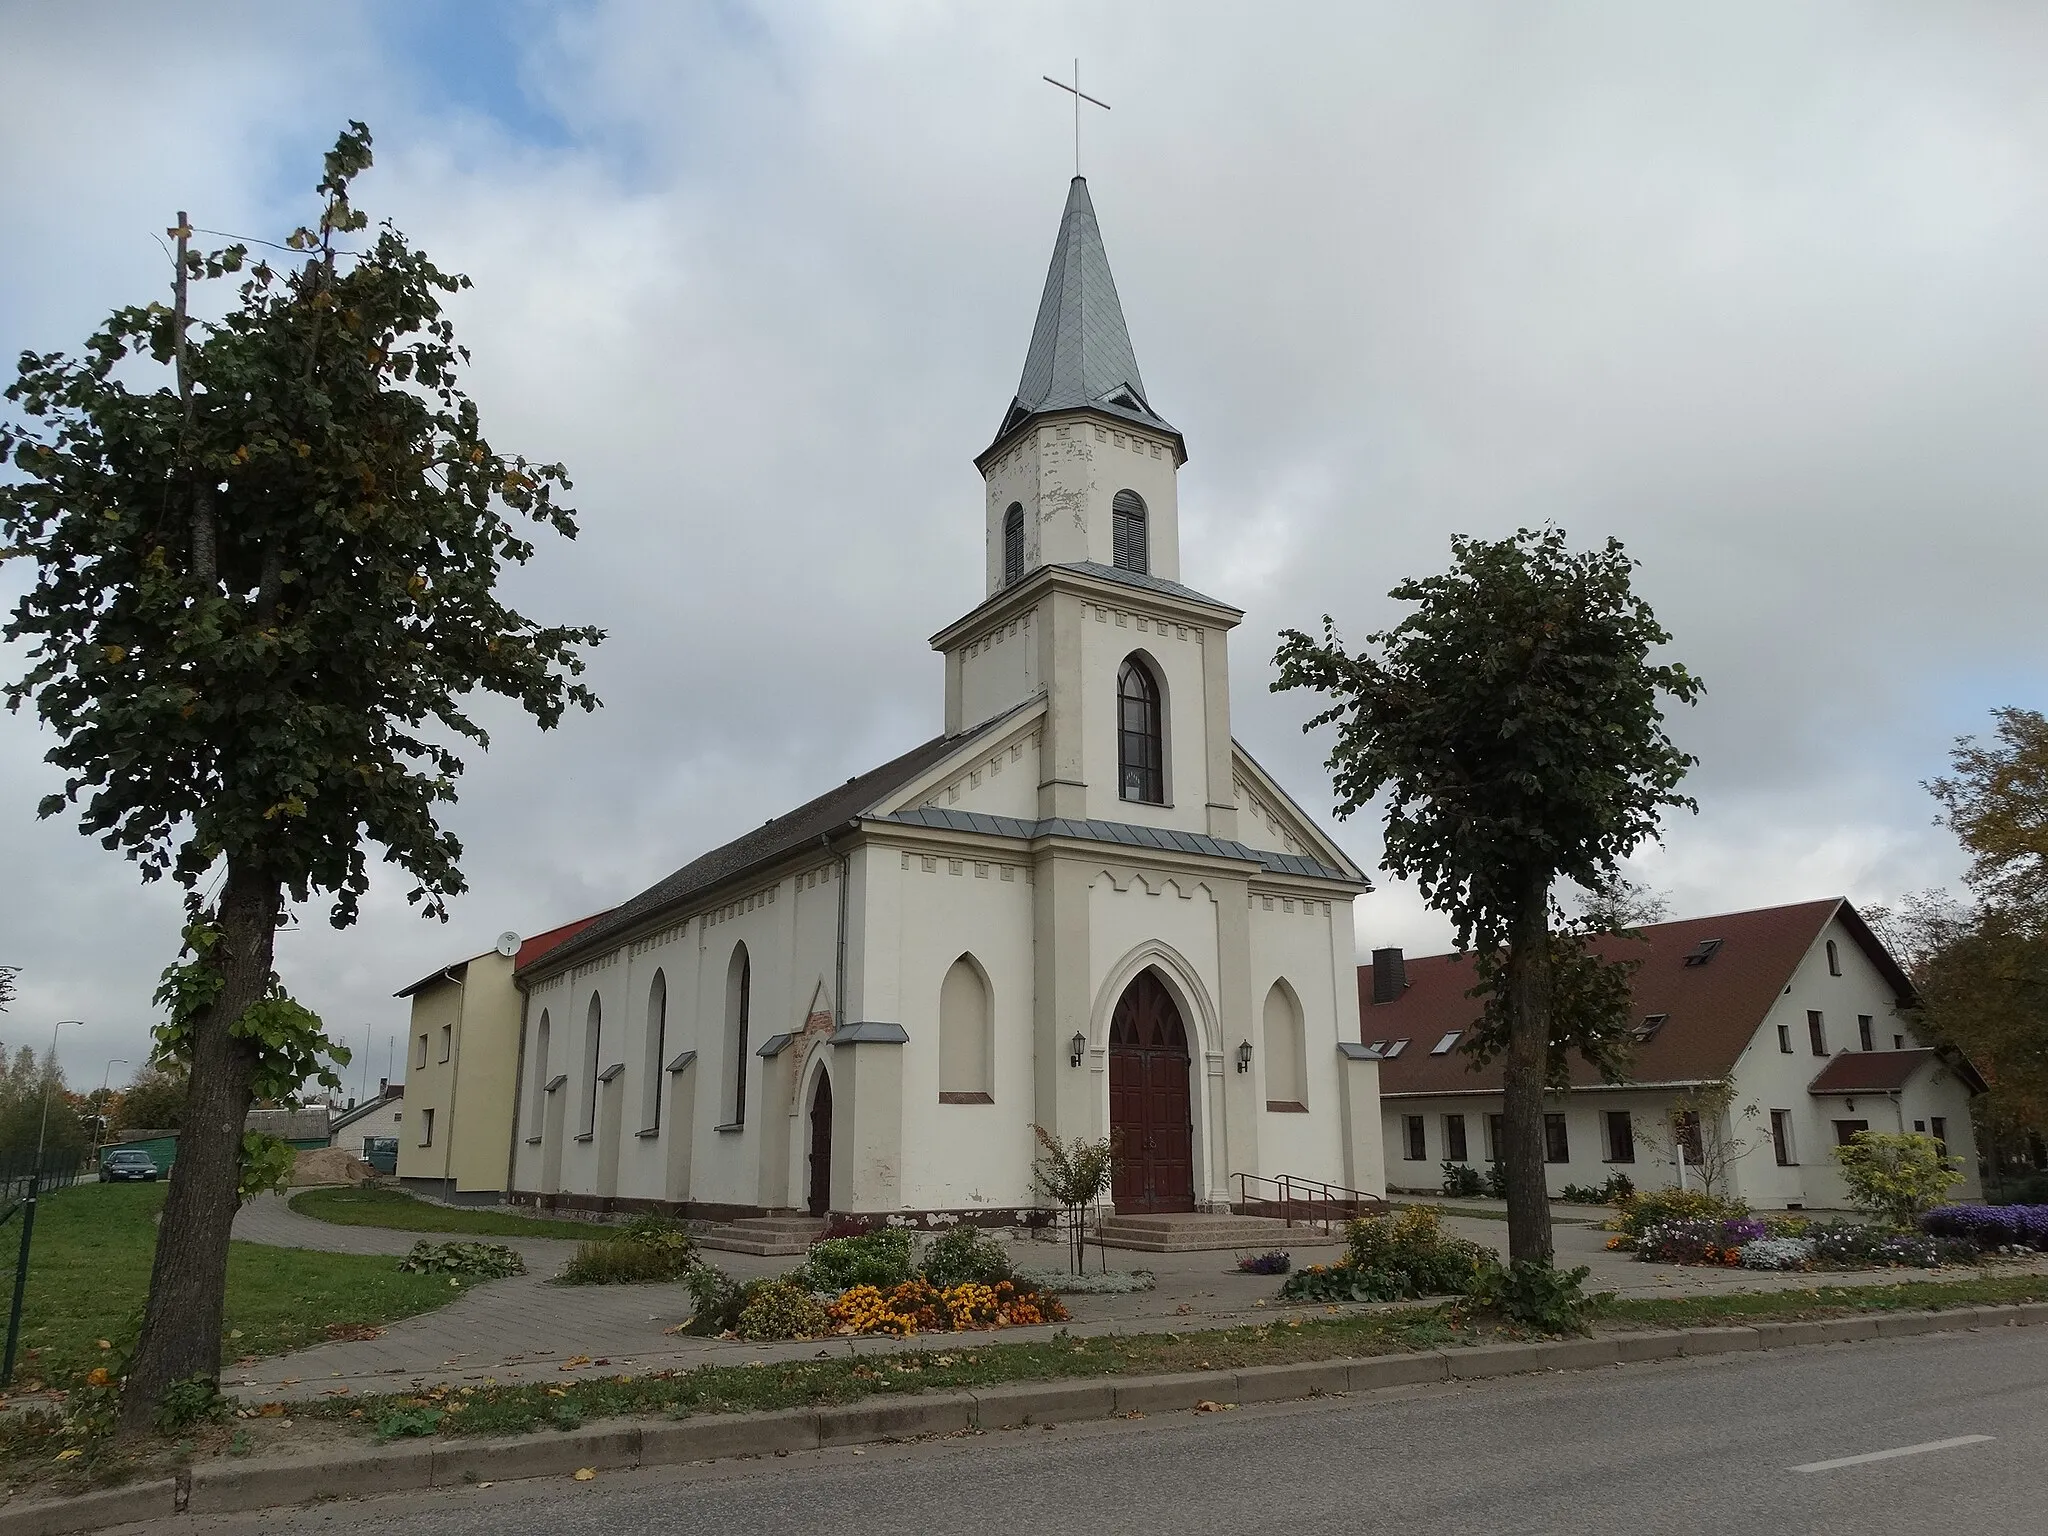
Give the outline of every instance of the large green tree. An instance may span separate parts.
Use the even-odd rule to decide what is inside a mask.
[[[1966,879],[1982,900],[2004,912],[2009,922],[2028,927],[2048,927],[2048,717],[2039,711],[2008,707],[1994,711],[1995,739],[1986,744],[1971,736],[1956,741],[1951,754],[1952,773],[1926,786],[1944,808],[1944,821],[1954,830],[1973,860]]]
[[[369,881],[368,845],[411,882],[410,899],[436,917],[462,885],[459,842],[436,819],[463,767],[455,746],[489,743],[466,701],[479,690],[509,699],[544,728],[596,700],[574,677],[596,629],[541,626],[499,601],[500,573],[533,556],[521,519],[574,536],[563,468],[500,454],[457,380],[467,358],[442,307],[468,280],[440,270],[388,222],[372,233],[349,188],[371,162],[370,133],[356,123],[326,156],[317,221],[288,237],[289,260],[250,262],[243,246],[200,255],[181,214],[172,301],[118,310],[77,356],[24,354],[0,445],[15,474],[0,490],[0,532],[36,575],[5,630],[31,657],[9,703],[31,702],[59,743],[47,756],[68,777],[40,814],[77,807],[83,831],[187,889],[186,958],[165,973],[158,1057],[188,1074],[178,1172],[167,1196],[140,1336],[127,1368],[122,1427],[145,1428],[171,1383],[218,1374],[227,1251],[252,1098],[285,1099],[347,1057],[283,991],[273,966],[274,936],[289,905],[324,899],[335,927],[350,925]],[[217,323],[188,320],[188,287],[232,276],[237,285]]]
[[[1390,595],[1417,608],[1393,629],[1372,635],[1357,655],[1346,650],[1326,615],[1321,640],[1291,629],[1280,637],[1276,690],[1311,689],[1332,701],[1309,725],[1337,727],[1329,763],[1343,817],[1358,813],[1385,791],[1385,864],[1454,921],[1460,946],[1474,948],[1490,969],[1487,1045],[1502,1057],[1510,1257],[1548,1263],[1553,1251],[1543,1158],[1542,1102],[1563,1037],[1585,1026],[1607,1038],[1626,979],[1579,963],[1590,952],[1574,944],[1572,970],[1559,978],[1556,924],[1561,881],[1595,892],[1612,889],[1623,857],[1657,832],[1663,810],[1694,805],[1676,789],[1694,760],[1671,743],[1663,727],[1663,701],[1693,702],[1701,685],[1683,666],[1650,659],[1670,638],[1631,584],[1635,565],[1616,540],[1593,552],[1573,552],[1561,530],[1546,528],[1495,542],[1456,537],[1448,573],[1400,584]],[[1557,1009],[1560,979],[1572,1006]]]

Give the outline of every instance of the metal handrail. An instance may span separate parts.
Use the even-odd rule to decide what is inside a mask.
[[[1336,1222],[1353,1220],[1367,1212],[1385,1210],[1386,1202],[1380,1197],[1329,1182],[1292,1175],[1263,1176],[1240,1173],[1235,1175],[1239,1188],[1238,1208],[1242,1214],[1276,1214],[1291,1228],[1298,1219],[1305,1225],[1316,1225],[1327,1233]],[[1275,1193],[1269,1197],[1262,1191],[1269,1186]],[[1262,1187],[1255,1194],[1253,1185]]]

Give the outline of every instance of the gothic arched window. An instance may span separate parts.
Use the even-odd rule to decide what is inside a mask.
[[[599,994],[593,992],[588,1005],[584,1041],[586,1061],[586,1081],[588,1094],[582,1128],[584,1135],[593,1135],[595,1131],[602,1064],[601,1057],[601,1002]]]
[[[666,1052],[666,1012],[667,990],[664,971],[658,969],[650,985],[644,1044],[642,1078],[642,1128],[644,1132],[658,1134],[661,1127],[661,1075]]]
[[[1022,576],[1024,569],[1024,515],[1021,503],[1012,503],[1005,514],[1002,531],[1003,545],[1003,582],[1005,586],[1015,583]]]
[[[1123,800],[1164,804],[1163,733],[1159,684],[1145,663],[1134,655],[1123,662],[1118,679],[1118,730],[1119,794]]]
[[[727,997],[727,1024],[728,1070],[731,1095],[727,1125],[736,1128],[745,1123],[751,1000],[751,976],[750,959],[746,946],[742,943],[735,946],[728,968]]]
[[[1142,574],[1149,573],[1149,564],[1146,508],[1141,496],[1127,488],[1116,493],[1113,502],[1113,563],[1118,568]]]

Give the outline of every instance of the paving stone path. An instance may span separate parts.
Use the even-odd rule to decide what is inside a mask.
[[[775,1344],[684,1337],[666,1332],[692,1311],[687,1291],[680,1284],[562,1287],[550,1283],[574,1249],[573,1241],[553,1238],[493,1238],[519,1250],[529,1269],[523,1276],[476,1284],[443,1308],[389,1325],[375,1339],[323,1345],[224,1371],[227,1386],[248,1401],[293,1400],[405,1390],[417,1384],[533,1381],[865,1353],[963,1347],[960,1335]],[[1110,1251],[1109,1268],[1153,1271],[1157,1288],[1128,1295],[1066,1297],[1073,1335],[1223,1327],[1361,1309],[1279,1306],[1276,1278],[1239,1274],[1228,1252],[1150,1254]],[[1957,1277],[1957,1272],[1900,1271],[1824,1276],[1644,1264],[1604,1248],[1607,1234],[1585,1224],[1557,1226],[1557,1263],[1590,1266],[1589,1287],[1632,1297],[1694,1295]],[[401,1255],[425,1234],[330,1224],[293,1213],[281,1197],[265,1196],[239,1213],[234,1236],[243,1240],[322,1251]],[[721,1253],[708,1257],[741,1280],[787,1271],[796,1260]],[[1504,1221],[1454,1215],[1446,1229],[1499,1251],[1507,1239]],[[1018,1265],[1041,1270],[1064,1267],[1063,1246],[1021,1239],[1012,1248]],[[1044,1338],[1060,1328],[1006,1330],[1008,1339]],[[1309,1248],[1296,1256],[1304,1262],[1326,1260],[1336,1250]],[[2048,1272],[2048,1259],[2024,1267]]]

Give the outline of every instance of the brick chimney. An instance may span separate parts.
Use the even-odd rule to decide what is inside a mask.
[[[1393,1002],[1401,996],[1407,985],[1403,950],[1399,947],[1375,949],[1372,953],[1372,1000],[1375,1005]]]

